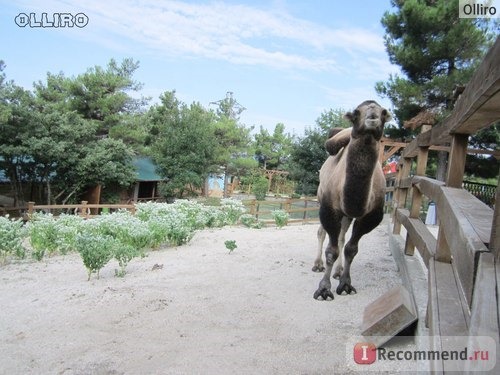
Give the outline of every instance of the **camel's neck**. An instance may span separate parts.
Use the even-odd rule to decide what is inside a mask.
[[[364,215],[370,193],[372,177],[377,165],[380,143],[370,136],[363,136],[356,139],[351,138],[350,142],[347,148],[346,171],[346,175],[345,184],[343,189],[344,201],[344,210],[347,215],[351,217],[359,217]]]

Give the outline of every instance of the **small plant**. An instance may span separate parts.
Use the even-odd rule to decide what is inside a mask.
[[[234,240],[226,240],[224,243],[226,247],[229,251],[229,253],[231,253],[237,248],[236,241]]]
[[[88,271],[88,279],[89,281],[92,273],[96,273],[99,280],[99,272],[109,261],[113,256],[116,243],[113,237],[105,235],[98,235],[86,233],[78,235],[76,242],[76,248],[82,258],[84,264]]]
[[[117,243],[114,247],[114,257],[118,262],[120,267],[119,271],[115,269],[115,276],[120,277],[124,277],[126,273],[126,267],[131,260],[135,257],[139,256],[140,252],[131,245],[121,243]]]
[[[256,229],[260,229],[265,226],[264,222],[259,220],[254,216],[250,214],[245,214],[240,217],[240,220],[241,224],[248,228]]]
[[[283,226],[287,225],[289,219],[289,215],[286,211],[282,210],[274,210],[272,213],[272,215],[278,228],[282,228]]]

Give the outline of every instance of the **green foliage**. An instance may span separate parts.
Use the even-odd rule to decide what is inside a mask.
[[[226,240],[224,243],[226,248],[230,251],[228,252],[231,253],[237,248],[236,241],[234,240]]]
[[[240,220],[241,224],[248,228],[256,229],[260,229],[264,227],[265,225],[263,221],[257,219],[254,215],[248,214],[243,214],[240,218]]]
[[[257,200],[265,200],[269,187],[269,182],[267,178],[263,176],[258,176],[253,180],[252,185],[252,192],[255,196]]]
[[[297,182],[296,187],[298,193],[306,195],[315,195],[319,184],[319,171],[322,165],[328,156],[325,150],[324,145],[327,138],[323,131],[317,128],[312,129],[306,129],[305,135],[298,140],[293,146],[289,166],[290,178]]]
[[[198,103],[194,103],[189,106],[179,101],[175,96],[175,92],[167,92],[160,96],[161,103],[150,110],[151,123],[158,133],[156,141],[152,146],[152,150],[159,173],[168,180],[161,187],[161,193],[168,197],[182,197],[186,191],[193,194],[196,189],[201,189],[208,174],[217,170],[217,141],[214,131],[215,117],[213,113],[206,110]]]
[[[288,221],[290,216],[289,215],[286,211],[282,210],[275,210],[273,211],[272,212],[272,217],[273,217],[278,228],[282,228],[282,227],[287,225]]]
[[[285,126],[281,123],[276,124],[272,136],[267,130],[262,127],[260,128],[260,132],[255,135],[255,154],[261,166],[265,169],[282,169],[285,163],[288,159],[290,155],[293,138],[289,133],[285,133]]]
[[[84,233],[79,235],[78,236],[76,242],[76,249],[80,255],[88,272],[88,279],[89,281],[92,273],[96,273],[99,279],[99,271],[110,261],[113,256],[115,246],[118,246],[115,239],[111,236],[91,233]]]
[[[119,65],[112,59],[106,68],[96,67],[90,69],[85,73],[72,78],[65,77],[63,73],[55,74],[48,73],[45,82],[36,82],[32,93],[2,79],[0,85],[0,114],[2,131],[0,138],[0,168],[4,170],[11,183],[16,204],[23,200],[23,187],[20,181],[29,181],[33,184],[43,186],[46,193],[41,199],[51,204],[57,198],[64,202],[81,194],[89,186],[97,184],[127,186],[135,177],[131,159],[132,153],[131,146],[115,138],[104,138],[115,126],[120,127],[113,134],[123,134],[126,142],[124,126],[137,128],[138,120],[131,121],[132,114],[138,113],[146,102],[144,98],[134,99],[126,92],[139,90],[140,85],[131,78],[139,63],[126,59]],[[138,140],[135,144],[130,142],[136,149]]]
[[[33,214],[33,215],[28,225],[28,229],[30,241],[33,251],[32,256],[38,261],[42,260],[46,253],[52,254],[56,251],[58,246],[57,237],[56,219],[50,214]]]
[[[124,277],[126,273],[126,267],[131,260],[136,257],[140,255],[140,253],[138,249],[128,244],[118,243],[114,248],[113,254],[116,260],[118,261],[120,268],[119,270],[115,270],[115,275],[119,277]]]
[[[439,0],[430,2],[421,0],[396,1],[392,0],[392,4],[395,9],[394,13],[386,12],[381,21],[386,30],[385,43],[391,62],[400,66],[406,78],[391,74],[387,82],[378,82],[375,89],[378,93],[389,98],[396,108],[395,112],[401,127],[405,120],[412,118],[423,109],[450,110],[452,103],[452,93],[456,85],[466,84],[488,45],[488,34],[481,24],[473,19],[458,19],[458,0]]]
[[[25,251],[22,242],[26,234],[21,220],[12,220],[5,216],[0,216],[0,263],[2,263],[10,256],[14,256],[21,259],[25,257]]]

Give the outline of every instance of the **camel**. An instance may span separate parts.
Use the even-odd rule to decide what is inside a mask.
[[[341,270],[338,287],[336,289],[337,294],[348,293],[356,293],[356,289],[351,285],[350,268],[353,260],[358,251],[358,243],[362,236],[372,231],[382,221],[385,190],[385,180],[381,165],[378,160],[380,141],[385,123],[391,119],[389,112],[374,101],[368,100],[362,103],[353,111],[345,114],[345,118],[352,122],[352,127],[337,133],[326,142],[325,146],[330,155],[320,170],[320,183],[318,189],[318,199],[321,204],[319,213],[321,225],[329,236],[329,243],[325,250],[326,270],[314,295],[314,299],[334,299],[330,281],[334,264],[339,256],[339,248],[343,248],[343,264],[338,266],[336,271]],[[344,236],[354,219],[352,235],[344,248],[343,244]],[[321,234],[318,230],[318,239]]]

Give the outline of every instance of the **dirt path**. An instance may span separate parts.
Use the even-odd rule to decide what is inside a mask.
[[[151,252],[147,258],[132,260],[125,278],[113,277],[116,264],[110,263],[101,272],[101,278],[86,282],[86,271],[78,254],[48,259],[42,263],[26,262],[0,267],[0,354],[0,373],[5,374],[325,374],[354,372],[347,357],[351,349],[346,343],[350,337],[359,335],[364,307],[400,281],[388,244],[388,238],[383,225],[361,240],[359,253],[352,266],[352,280],[359,294],[348,296],[336,296],[334,301],[325,302],[312,299],[321,275],[311,272],[316,246],[316,224],[255,230],[237,227],[199,231],[188,245]],[[230,255],[224,245],[224,240],[236,240],[238,248]],[[155,263],[162,267],[153,270]]]

